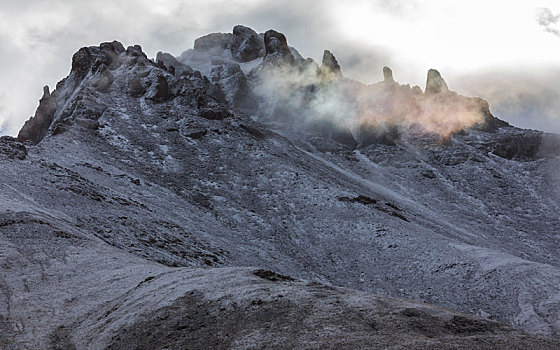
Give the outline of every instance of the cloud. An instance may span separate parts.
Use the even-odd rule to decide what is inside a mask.
[[[498,117],[507,121],[516,126],[560,133],[560,91],[557,86],[560,79],[560,68],[524,67],[518,67],[517,71],[506,69],[500,69],[481,71],[475,74],[457,76],[453,80],[457,89],[466,94],[473,96],[479,96],[488,100],[493,114]]]
[[[537,8],[536,20],[539,25],[543,27],[545,31],[553,34],[560,37],[560,30],[556,26],[560,20],[560,14],[554,15],[550,9],[546,8]]]

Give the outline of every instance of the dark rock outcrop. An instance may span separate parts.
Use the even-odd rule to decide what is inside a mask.
[[[156,102],[164,102],[172,98],[174,96],[173,95],[169,87],[168,81],[164,75],[159,75],[155,84],[155,88],[153,92],[153,95],[149,97],[151,99]]]
[[[450,91],[446,83],[438,71],[434,69],[430,69],[427,75],[427,79],[425,91],[425,94],[436,94]]]
[[[0,139],[0,159],[4,158],[13,159],[17,159],[22,160],[26,158],[27,154],[27,150],[25,146],[15,138],[7,136],[2,136]]]
[[[99,47],[101,52],[101,63],[105,64],[109,70],[113,70],[118,68],[122,63],[121,58],[120,60],[120,55],[126,51],[123,46],[119,41],[109,42],[101,43]]]
[[[238,25],[233,28],[233,35],[230,49],[234,59],[240,62],[247,62],[263,56],[265,54],[264,41],[253,29],[240,25]]]
[[[167,70],[171,72],[175,75],[179,76],[192,73],[193,69],[189,66],[178,61],[175,57],[168,53],[164,53],[160,51],[156,56],[156,64],[161,65]]]
[[[133,45],[135,46],[131,46],[127,47],[126,52],[127,55],[131,56],[142,57],[147,58],[146,54],[143,51],[140,45]]]
[[[264,43],[266,51],[266,54],[263,60],[268,63],[279,64],[290,64],[294,63],[294,58],[287,43],[285,35],[274,30],[268,30],[264,36]]]
[[[20,141],[29,141],[35,144],[41,141],[46,135],[50,126],[53,121],[56,110],[56,98],[50,95],[48,86],[45,86],[43,96],[39,102],[39,106],[36,111],[34,116],[27,121],[19,132],[17,139]],[[77,53],[80,53],[79,57],[88,56],[81,50]],[[76,71],[77,73],[81,72],[82,67],[80,66]],[[85,62],[89,60],[84,57]]]
[[[74,73],[77,78],[81,80],[89,73],[90,69],[94,62],[95,58],[92,54],[90,48],[87,47],[83,47],[74,54],[72,58],[72,62],[71,73]]]
[[[322,60],[322,64],[321,68],[323,72],[327,72],[336,75],[342,75],[340,66],[334,55],[328,50],[324,50],[324,52]]]
[[[200,116],[206,119],[213,120],[221,120],[232,116],[232,115],[228,110],[224,108],[217,107],[215,108],[204,108],[200,110]]]
[[[399,139],[398,127],[394,125],[390,125],[386,124],[382,125],[374,125],[365,123],[361,124],[358,130],[357,139],[358,147],[361,148],[374,144],[395,145],[395,141]]]
[[[146,92],[146,88],[143,84],[142,81],[139,76],[135,75],[133,75],[129,81],[129,91],[128,89],[129,94],[133,97],[139,97],[143,96]]]
[[[194,45],[194,51],[207,51],[216,54],[218,54],[229,47],[232,40],[233,34],[227,33],[212,33],[199,38],[195,40]]]
[[[91,130],[97,130],[99,127],[99,123],[98,121],[94,119],[84,118],[76,118],[76,124],[82,127],[83,128]]]
[[[479,98],[473,98],[480,106],[480,111],[483,115],[483,121],[477,125],[474,126],[474,129],[487,132],[495,132],[500,128],[509,126],[509,123],[508,123],[493,116],[490,110],[489,104],[486,100]]]
[[[539,155],[540,150],[542,143],[542,132],[526,132],[528,133],[515,135],[499,135],[490,146],[492,153],[500,157],[507,159],[533,159]]]
[[[113,76],[107,67],[103,63],[98,69],[96,73],[96,77],[94,82],[93,85],[99,92],[106,93],[110,91],[111,84],[113,83]]]
[[[393,76],[392,70],[389,67],[385,66],[383,68],[384,83],[391,83],[395,82]]]

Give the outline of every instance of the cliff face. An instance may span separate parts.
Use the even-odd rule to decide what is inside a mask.
[[[27,122],[16,139],[0,138],[0,330],[0,348],[182,348],[190,344],[193,348],[286,347],[417,347],[556,348],[559,341],[525,333],[558,336],[560,253],[556,243],[560,221],[560,143],[557,136],[515,128],[491,115],[487,102],[450,92],[440,73],[429,72],[426,90],[396,83],[389,68],[383,70],[384,81],[369,87],[344,77],[333,53],[325,52],[322,66],[301,57],[282,34],[271,30],[262,35],[240,25],[230,34],[212,34],[197,40],[194,48],[177,58],[161,52],[154,61],[147,58],[139,46],[123,47],[118,41],[80,49],[73,57],[71,74],[43,97],[35,116]]]

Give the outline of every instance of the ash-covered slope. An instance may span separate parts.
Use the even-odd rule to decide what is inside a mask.
[[[153,62],[136,46],[125,49],[118,41],[81,49],[73,56],[71,73],[51,93],[47,88],[35,116],[26,123],[16,139],[0,138],[1,186],[0,237],[2,241],[0,287],[1,345],[10,348],[122,348],[126,346],[204,348],[195,338],[237,348],[273,346],[340,347],[339,338],[354,347],[454,348],[459,347],[554,348],[559,342],[530,336],[487,319],[508,323],[531,333],[558,336],[560,313],[560,258],[558,245],[560,221],[559,137],[536,131],[517,129],[492,116],[486,101],[454,94],[437,71],[429,71],[425,90],[396,83],[389,68],[384,69],[384,81],[369,87],[344,77],[333,53],[325,52],[321,66],[300,56],[281,33],[270,31],[262,35],[240,25],[230,34],[211,34],[197,40],[193,48],[177,58],[161,52]],[[273,284],[252,275],[253,266],[311,282],[286,281]],[[337,287],[427,302],[439,307],[347,291]],[[450,308],[486,318],[462,315],[438,307]]]

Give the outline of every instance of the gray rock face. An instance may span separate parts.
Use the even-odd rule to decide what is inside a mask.
[[[174,96],[170,90],[169,85],[165,76],[163,75],[158,75],[157,80],[154,85],[153,93],[148,97],[157,102],[164,102],[172,98]]]
[[[425,94],[437,94],[447,92],[449,91],[448,87],[446,83],[438,71],[434,69],[430,69],[428,72],[426,86],[425,90]]]
[[[484,115],[484,119],[479,125],[474,126],[478,130],[489,132],[495,132],[499,129],[510,125],[508,123],[493,116],[491,112],[490,113],[490,108],[488,102],[484,100],[479,98],[475,98],[475,101],[480,105],[480,109]]]
[[[205,51],[210,51],[218,53],[228,48],[231,42],[233,35],[229,33],[212,33],[199,38],[195,40],[194,45],[194,50]]]
[[[48,88],[44,90],[44,94],[39,102],[39,106],[34,116],[27,121],[19,132],[18,137],[18,141],[29,141],[33,143],[38,143],[47,135],[48,130],[54,119],[54,115],[56,111],[56,96],[53,96],[49,93]],[[78,74],[81,74],[78,67]]]
[[[226,91],[225,98],[233,107],[243,111],[252,112],[257,108],[257,102],[248,84],[247,78],[237,63],[225,63],[223,64],[218,64],[213,66],[210,75],[210,80],[219,84],[224,87],[220,90]]]
[[[384,80],[382,80],[386,83],[392,83],[394,82],[392,70],[388,67],[387,66],[383,67],[383,74]]]
[[[291,52],[288,46],[286,37],[281,33],[274,30],[268,30],[264,36],[264,42],[266,53],[264,60],[265,62],[277,64],[292,64],[294,61],[294,57]]]
[[[27,150],[25,146],[20,142],[13,138],[8,136],[2,136],[0,139],[0,159],[17,159],[22,160],[26,158],[27,154]]]
[[[264,40],[252,29],[244,26],[238,25],[233,28],[233,36],[231,44],[231,50],[233,58],[240,62],[248,62],[265,55]]]
[[[209,73],[171,74],[166,64],[153,64],[137,45],[124,49],[114,44],[85,48],[74,55],[72,72],[51,93],[46,89],[35,117],[23,125],[20,141],[0,137],[0,349],[105,348],[424,348],[559,349],[560,287],[560,249],[557,243],[560,206],[560,144],[559,137],[500,124],[483,102],[449,93],[421,95],[400,84],[364,86],[345,78],[322,81],[319,68],[311,83],[290,82],[269,87],[273,94],[258,95],[258,115],[249,114],[237,105],[233,87],[245,79],[249,93],[262,93],[255,77],[243,74],[244,63],[223,59]],[[359,98],[342,105],[328,104],[337,96],[357,91],[399,118],[401,105],[434,100],[446,107],[461,104],[486,111],[493,129],[467,128],[442,140],[438,134],[393,123],[366,123],[369,109],[355,129],[344,119]],[[266,55],[286,54],[287,43],[278,34],[270,33]],[[101,72],[107,70],[113,78],[108,89],[98,89]],[[304,64],[300,59],[285,69],[297,76]],[[325,100],[321,115],[312,106]],[[286,120],[271,114],[285,110]],[[108,60],[106,50],[118,55]],[[401,102],[395,107],[384,101]]]
[[[162,64],[168,71],[173,70],[173,74],[179,76],[193,73],[193,69],[191,67],[180,62],[173,56],[171,54],[167,53],[158,52],[156,56],[156,64]]]
[[[322,69],[330,73],[337,75],[341,75],[341,69],[339,64],[335,57],[329,50],[325,50],[323,55],[322,62]]]
[[[373,125],[365,123],[360,126],[358,133],[357,140],[359,147],[366,147],[374,144],[395,145],[395,143],[399,138],[398,130],[397,126],[393,125]]]

